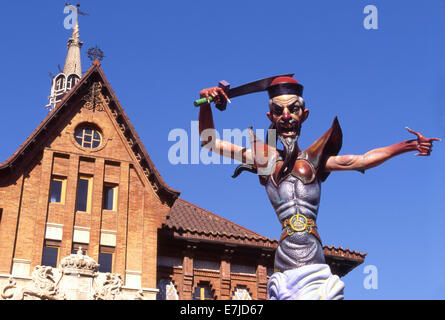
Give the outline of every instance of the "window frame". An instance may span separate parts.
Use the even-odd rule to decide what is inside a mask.
[[[108,272],[112,273],[114,269],[115,247],[105,246],[100,246],[99,250],[98,261],[99,264],[102,265],[100,262],[100,254],[111,254],[111,264],[110,271]],[[100,267],[99,266],[99,271],[102,272],[104,271],[100,271]]]
[[[118,207],[118,185],[116,184],[108,183],[104,183],[103,189],[102,202],[102,210],[106,210],[116,212]],[[113,190],[113,194],[112,207],[111,209],[107,208],[105,208],[105,198],[106,192],[104,191],[111,189]],[[108,195],[107,198],[108,200]]]
[[[77,178],[76,198],[76,203],[75,201],[76,208],[76,212],[82,212],[91,213],[92,202],[93,184],[93,177],[91,176],[83,175],[79,175],[78,180]],[[79,187],[79,182],[80,180],[84,180],[88,181],[87,193],[86,204],[86,209],[85,211],[81,210],[78,210],[78,205]]]
[[[70,74],[67,78],[67,84],[66,86],[67,90],[71,90],[77,83],[80,79],[77,75],[73,74]]]
[[[52,203],[61,204],[65,204],[66,196],[67,177],[57,176],[52,176],[51,179],[50,189],[49,202]],[[52,182],[53,180],[62,182],[60,198],[60,202],[55,201],[51,201],[52,191]]]
[[[66,89],[66,79],[65,75],[61,74],[60,74],[56,77],[55,82],[55,87],[54,87],[56,92],[62,91]]]
[[[94,150],[102,146],[103,142],[103,136],[101,130],[95,126],[94,125],[90,125],[84,124],[84,125],[77,127],[74,132],[74,139],[77,144],[83,148],[90,150]],[[90,141],[85,141],[85,136],[91,137]],[[99,139],[96,139],[94,136],[96,132],[99,136]],[[91,134],[86,134],[85,131],[87,130],[91,130]],[[93,144],[95,142],[99,142],[99,143],[95,148]],[[85,146],[85,142],[90,144],[90,146]],[[80,143],[77,139],[81,139]],[[80,130],[81,134],[78,134]]]
[[[56,248],[57,250],[56,266],[55,267],[56,269],[59,263],[60,255],[61,241],[47,240],[45,240],[42,250],[42,252],[41,265],[48,266],[43,264],[44,254],[45,247],[46,248]],[[51,267],[53,267],[52,265]]]

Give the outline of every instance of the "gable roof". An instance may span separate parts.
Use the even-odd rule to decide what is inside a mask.
[[[89,80],[96,79],[103,83],[103,89],[110,98],[110,102],[109,106],[118,124],[127,140],[130,144],[131,148],[148,179],[157,193],[165,197],[160,198],[166,199],[170,207],[178,197],[180,192],[169,187],[162,178],[148,154],[142,142],[121,105],[102,70],[100,62],[96,60],[75,86],[71,89],[47,116],[43,120],[40,124],[18,149],[7,160],[0,164],[0,173],[12,171],[15,166],[25,158],[24,156],[36,151],[35,149],[39,149],[37,142],[41,139],[47,129],[55,124],[58,117],[69,109],[71,99],[82,92],[89,84]]]

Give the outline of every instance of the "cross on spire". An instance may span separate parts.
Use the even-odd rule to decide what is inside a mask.
[[[101,61],[105,57],[102,50],[96,45],[96,46],[89,49],[87,53],[88,53],[88,58],[92,61],[98,60]]]

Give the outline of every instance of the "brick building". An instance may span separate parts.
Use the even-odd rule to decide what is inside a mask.
[[[266,299],[266,284],[273,271],[273,259],[277,241],[258,234],[179,198],[180,192],[169,187],[159,174],[113,91],[102,70],[100,61],[96,60],[85,74],[81,75],[79,30],[77,23],[68,44],[68,53],[63,72],[53,78],[48,115],[11,157],[0,164],[0,287],[11,275],[26,282],[37,265],[57,266],[61,259],[80,249],[100,264],[100,271],[121,274],[126,288],[142,290],[146,298],[171,299]],[[365,254],[346,249],[324,246],[326,260],[335,273],[342,276],[364,261]]]

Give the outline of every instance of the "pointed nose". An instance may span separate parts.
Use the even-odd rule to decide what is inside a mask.
[[[283,111],[282,118],[283,120],[288,121],[291,117],[289,110],[286,107]]]

